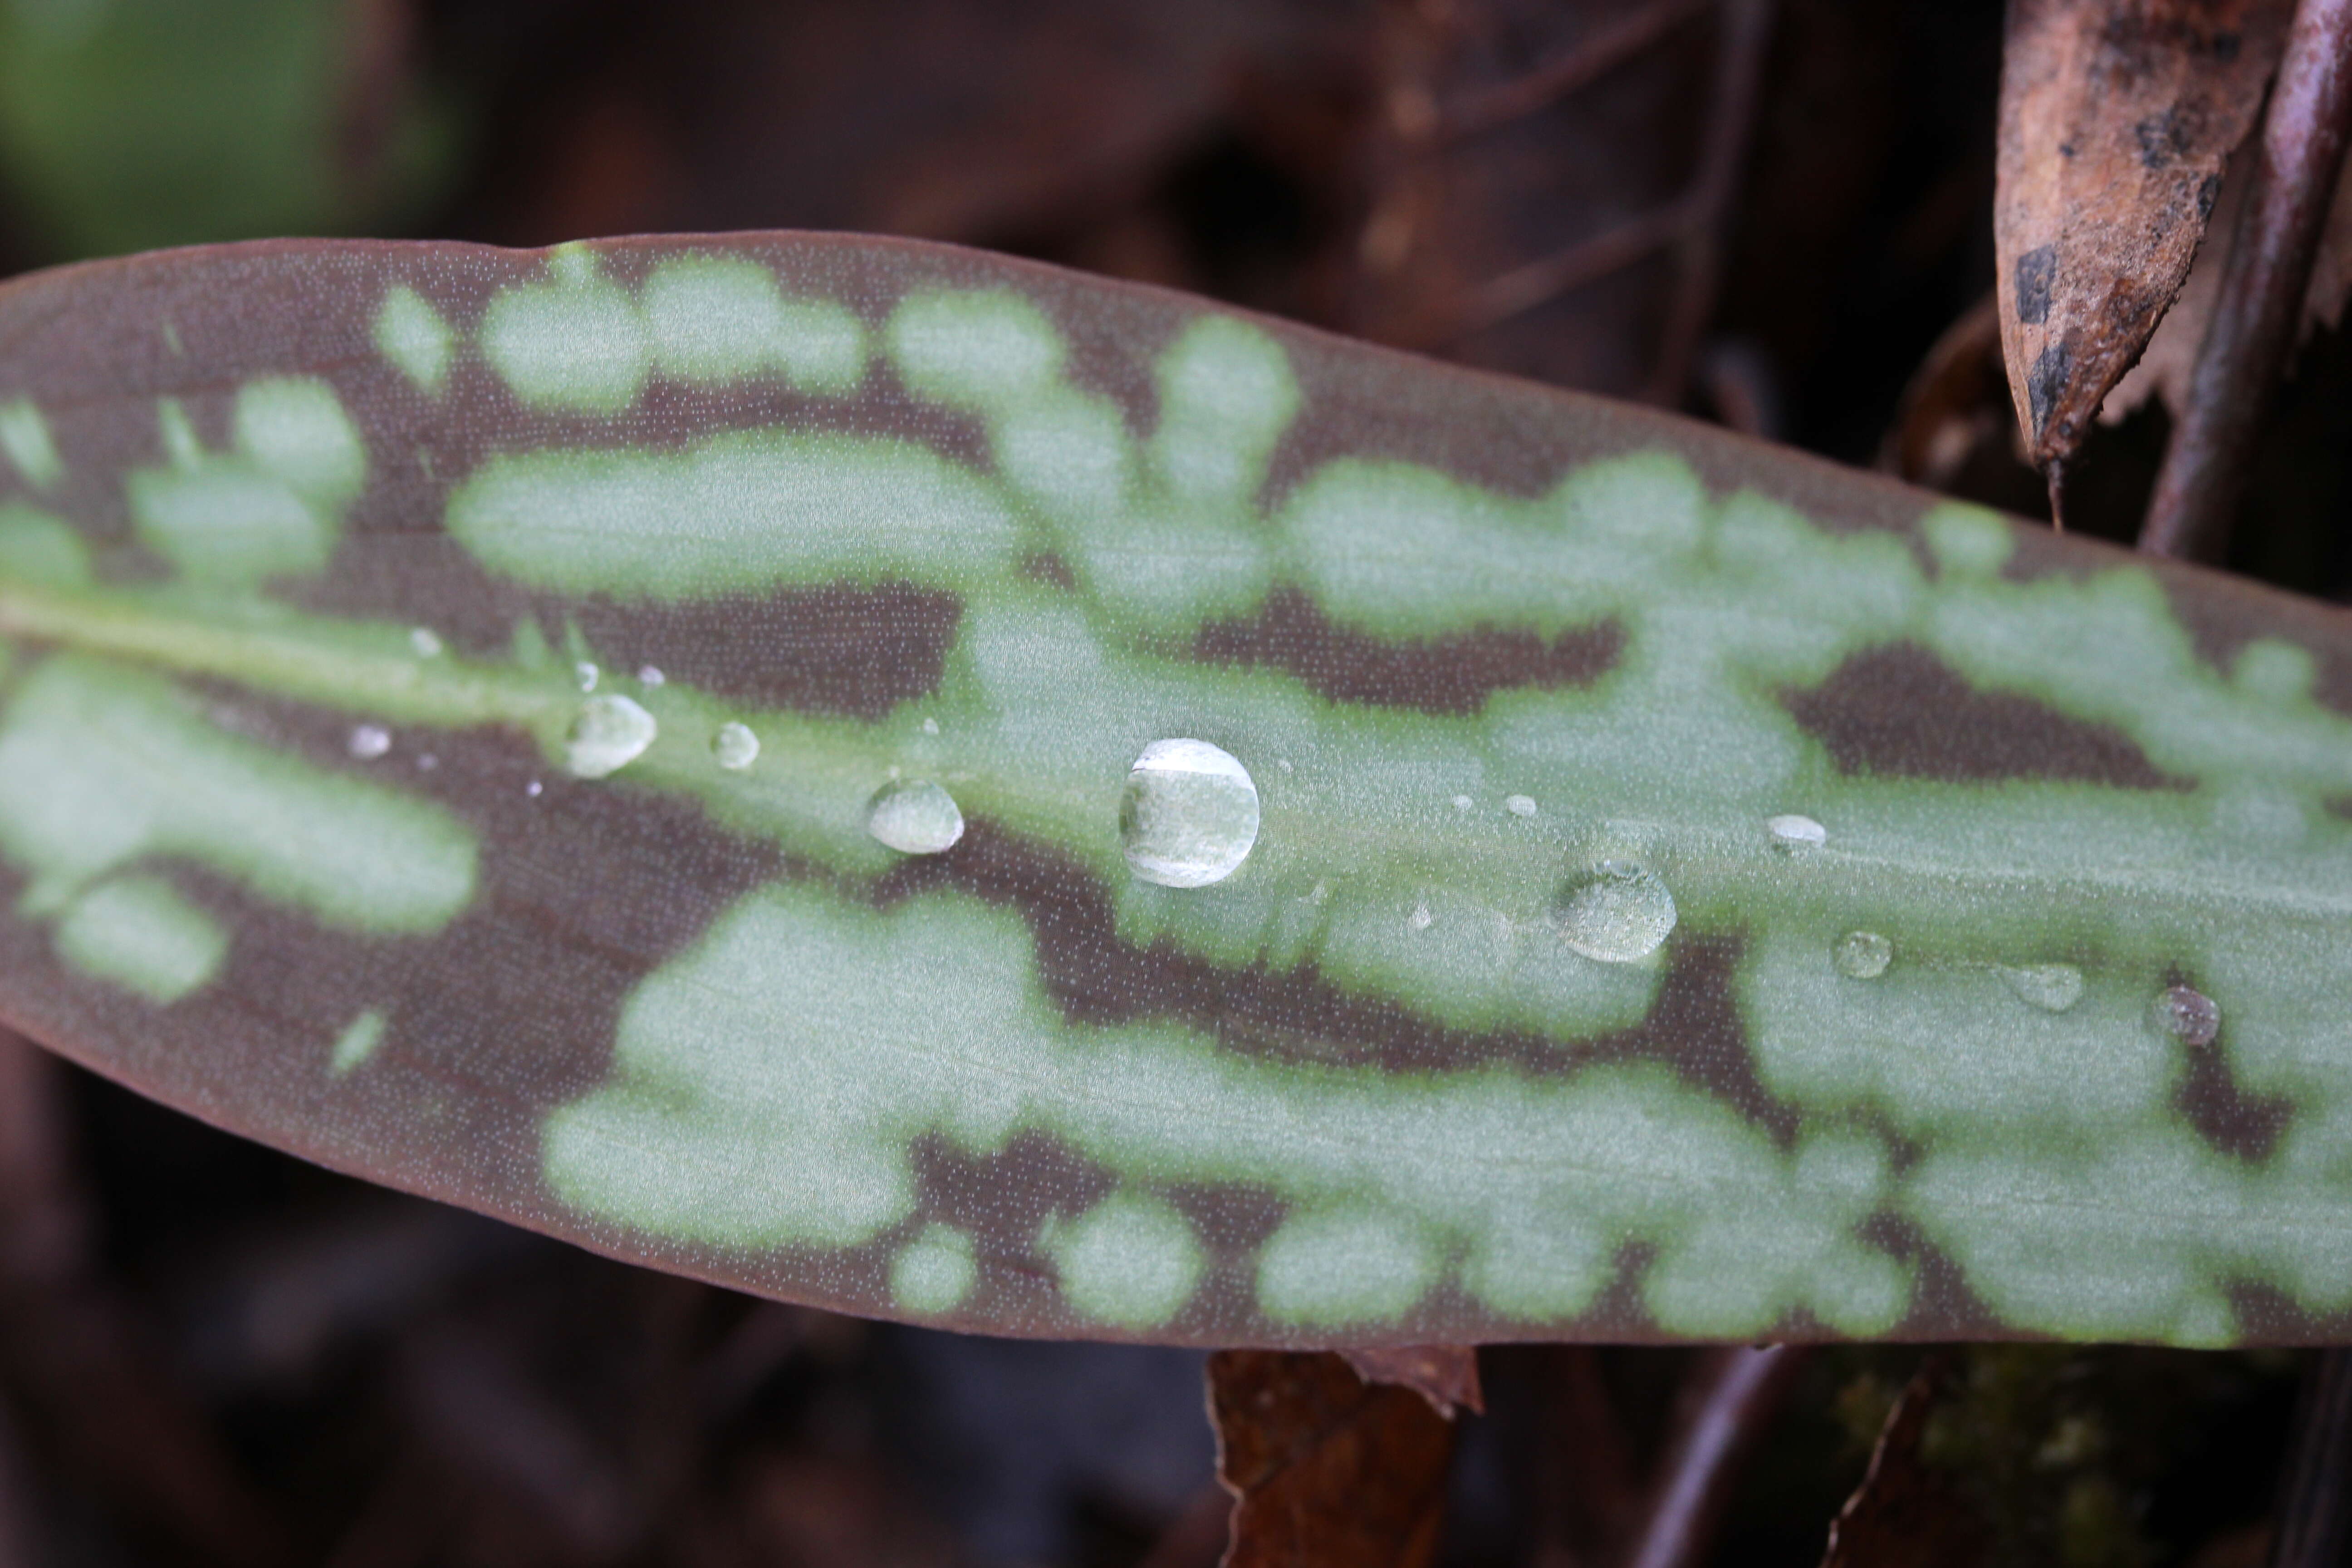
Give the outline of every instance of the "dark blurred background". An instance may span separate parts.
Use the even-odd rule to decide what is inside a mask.
[[[1989,312],[2000,0],[0,0],[0,273],[151,247],[275,234],[408,235],[526,246],[623,232],[803,226],[921,235],[1160,284],[1475,364],[1658,404],[2022,511],[2043,507],[2040,479],[2019,463]],[[1206,1565],[1222,1537],[1195,1354],[963,1339],[781,1307],[607,1263],[496,1225],[376,1191],[224,1137],[0,1038],[0,1564],[942,1564]],[[2297,1359],[2041,1349],[1970,1355],[1937,1442],[1976,1478],[2014,1562],[2221,1567],[2258,1561]],[[1688,1359],[1673,1352],[1522,1348],[1487,1353],[1493,1414],[1465,1421],[1445,1557],[1452,1563],[1602,1563],[1637,1510]],[[1734,1507],[1722,1562],[1811,1564],[1918,1351],[1842,1351],[1813,1362]],[[2237,563],[2303,591],[2337,595],[2350,365],[2332,339],[2315,343],[2275,424]],[[2069,510],[2079,526],[2127,538],[2165,435],[2155,405],[2095,437]]]

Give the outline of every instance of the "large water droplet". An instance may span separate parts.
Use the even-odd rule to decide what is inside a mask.
[[[1817,847],[1826,844],[1826,828],[1818,821],[1803,815],[1789,814],[1770,817],[1765,826],[1776,847],[1790,851]]]
[[[1843,935],[1832,948],[1832,962],[1839,973],[1850,978],[1860,980],[1874,979],[1887,972],[1894,955],[1894,945],[1889,938],[1877,932],[1856,929]]]
[[[1559,904],[1559,927],[1563,942],[1575,952],[1601,962],[1624,963],[1641,960],[1658,950],[1678,921],[1675,904],[1663,879],[1645,868],[1632,862],[1606,861],[1591,868],[1572,882]]]
[[[714,758],[721,768],[732,771],[741,771],[751,767],[760,752],[761,744],[755,733],[741,722],[730,721],[720,726],[712,737],[711,749]]]
[[[1998,971],[2002,980],[2016,995],[2032,1005],[2055,1014],[2069,1010],[2080,1000],[2085,985],[2081,970],[2071,963],[2055,963],[2018,966],[2001,966]]]
[[[362,724],[354,728],[348,737],[347,749],[354,759],[370,760],[383,757],[390,751],[393,742],[389,731],[380,725]]]
[[[1260,798],[1247,769],[1233,755],[1209,742],[1181,738],[1157,741],[1146,747],[1132,767],[1120,805],[1119,822],[1127,860],[1136,875],[1157,885],[1194,889],[1219,881],[1235,870],[1249,855],[1260,828]]]
[[[2155,1026],[2194,1048],[2210,1045],[2217,1038],[2221,1022],[2221,1009],[2212,999],[2192,987],[2177,984],[2159,992],[2151,1005],[2149,1016]]]
[[[932,854],[947,850],[961,838],[965,825],[959,806],[946,789],[928,780],[908,780],[887,783],[869,799],[866,828],[871,836],[890,848],[908,854]]]
[[[614,693],[587,698],[580,706],[565,740],[566,763],[571,772],[582,778],[599,778],[610,774],[641,755],[655,741],[658,728],[652,715],[630,698]]]

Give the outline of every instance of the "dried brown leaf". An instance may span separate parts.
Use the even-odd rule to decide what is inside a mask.
[[[1219,1479],[1236,1499],[1225,1568],[1415,1568],[1433,1562],[1438,1546],[1454,1428],[1420,1392],[1390,1384],[1367,1384],[1339,1354],[1225,1351],[1209,1358],[1209,1404],[1219,1441]]]
[[[1450,1420],[1459,1407],[1466,1407],[1477,1415],[1485,1411],[1475,1346],[1425,1345],[1347,1349],[1340,1352],[1366,1384],[1402,1385],[1421,1394],[1439,1415]]]
[[[2033,459],[2046,468],[2076,450],[2095,413],[2137,358],[2184,283],[2221,190],[2223,163],[2252,127],[2281,52],[2291,8],[2286,0],[2017,0],[2011,11],[2002,83],[1995,224],[2002,335],[2013,401]]]
[[[2103,423],[2116,424],[2156,395],[2177,418],[2186,405],[2190,377],[2233,246],[2236,218],[2251,177],[2251,157],[2240,156],[2231,160],[2211,216],[2208,242],[2200,248],[2189,277],[2173,306],[2166,314],[2138,362],[2105,398],[2098,415]],[[2302,331],[2305,336],[2323,326],[2331,331],[2339,328],[2347,294],[2352,292],[2352,205],[2346,194],[2352,182],[2352,163],[2347,163],[2346,176],[2339,180],[2305,298]]]
[[[1822,1568],[1970,1568],[1987,1560],[1988,1529],[1972,1504],[1923,1461],[1921,1449],[1927,1425],[1951,1372],[1952,1362],[1941,1355],[1930,1359],[1911,1380],[1889,1414],[1862,1482],[1832,1523]]]

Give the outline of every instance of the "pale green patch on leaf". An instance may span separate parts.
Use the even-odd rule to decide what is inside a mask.
[[[887,346],[902,382],[918,395],[960,409],[984,414],[1007,412],[1051,390],[1060,380],[1066,351],[1059,333],[1034,303],[1010,289],[924,291],[907,298],[891,315],[886,331]]]
[[[483,354],[516,397],[529,406],[552,411],[598,415],[616,415],[635,400],[653,365],[652,337],[635,304],[625,290],[599,275],[591,253],[576,250],[551,258],[550,281],[509,287],[497,294],[484,314],[478,335]]]
[[[217,921],[188,902],[168,881],[151,876],[126,876],[104,881],[78,897],[59,919],[55,935],[57,951],[68,965],[83,973],[123,986],[162,1006],[179,1001],[215,977],[227,955],[230,937]]]
[[[29,397],[20,397],[0,405],[0,453],[7,456],[26,482],[37,489],[47,489],[63,479],[64,467],[46,419],[37,405]]]
[[[266,900],[298,907],[334,928],[392,934],[437,931],[472,899],[477,850],[467,832],[442,809],[373,784],[325,772],[268,746],[227,733],[197,715],[185,697],[152,676],[84,658],[57,656],[27,675],[0,716],[0,853],[34,878],[30,907],[54,910],[96,879],[149,856],[183,857],[238,880]]]
[[[665,375],[716,386],[740,383],[775,371],[800,391],[839,396],[854,393],[863,379],[866,354],[864,327],[848,309],[830,300],[782,297],[769,269],[747,259],[692,255],[666,261],[651,269],[640,296],[652,337],[656,368]]]
[[[0,503],[0,574],[48,587],[74,588],[87,584],[90,579],[89,552],[81,534],[57,517],[16,503]]]
[[[925,1317],[950,1313],[967,1300],[978,1279],[971,1236],[957,1227],[933,1222],[898,1252],[892,1261],[889,1279],[892,1300],[901,1310]]]
[[[327,1069],[331,1078],[342,1079],[362,1066],[376,1053],[386,1035],[389,1021],[381,1010],[371,1008],[357,1015],[333,1042]]]
[[[375,347],[421,391],[430,396],[438,396],[446,383],[456,344],[456,332],[427,300],[404,283],[387,289],[374,321],[373,336]]]
[[[274,575],[313,573],[325,565],[340,536],[342,513],[365,483],[366,456],[359,436],[331,386],[313,378],[274,378],[248,384],[239,391],[233,417],[234,454],[205,453],[182,405],[167,398],[158,409],[169,466],[134,471],[126,483],[139,536],[192,580],[224,586],[243,586]]]
[[[1266,1243],[1261,1259],[1257,1287],[1262,1307],[1276,1321],[1328,1329],[1394,1322],[1411,1310],[1435,1281],[1438,1258],[1427,1235],[1412,1220],[1385,1207],[1351,1206],[1301,1212],[1287,1219]]]
[[[1170,1321],[1197,1288],[1206,1260],[1192,1225],[1167,1202],[1124,1194],[1110,1197],[1076,1218],[1054,1224],[1042,1240],[1042,1249],[1055,1259],[1065,1297],[1080,1313],[1099,1321],[1129,1328],[1148,1328]]]
[[[976,478],[918,446],[883,438],[749,432],[721,436],[678,454],[554,452],[494,457],[460,487],[448,504],[447,528],[487,568],[529,584],[569,592],[669,600],[716,593],[757,593],[793,581],[835,577],[870,583],[904,575],[921,580],[1011,565],[1020,533],[1002,505]]]

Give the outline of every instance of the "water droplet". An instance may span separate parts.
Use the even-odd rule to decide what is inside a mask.
[[[750,768],[759,754],[761,744],[753,731],[740,722],[730,721],[720,726],[711,740],[711,752],[719,767],[731,771],[740,771]]]
[[[2156,1027],[2195,1048],[2210,1045],[2217,1038],[2221,1023],[2221,1010],[2214,1001],[2191,986],[2178,984],[2162,989],[2152,1002],[2149,1017]]]
[[[1631,862],[1605,861],[1593,866],[1572,882],[1559,908],[1559,926],[1563,942],[1575,952],[1601,962],[1627,963],[1645,958],[1661,947],[1676,924],[1678,910],[1663,879],[1645,868]]]
[[[543,790],[543,785],[541,780],[533,779],[527,784],[525,792],[527,795],[535,798],[541,795]]]
[[[445,644],[436,633],[426,627],[419,626],[411,629],[408,635],[410,645],[416,655],[422,658],[436,658],[445,652]]]
[[[1406,921],[1408,928],[1415,931],[1425,930],[1433,921],[1433,917],[1425,901],[1417,903]]]
[[[642,667],[637,673],[637,679],[640,685],[649,689],[657,689],[666,684],[667,677],[657,667],[648,664]]]
[[[416,764],[420,771],[429,772],[437,769],[440,763],[436,753],[426,752],[420,755],[417,759]]]
[[[590,698],[581,704],[565,741],[566,761],[571,772],[582,778],[601,778],[616,771],[642,754],[657,736],[657,722],[643,707],[625,696],[608,694]]]
[[[940,731],[940,726],[936,719],[927,717],[922,721],[921,729],[926,735],[938,735]]]
[[[601,674],[598,667],[592,662],[581,661],[574,665],[574,676],[580,690],[583,692],[592,692],[596,689]]]
[[[1233,755],[1209,742],[1181,738],[1157,741],[1147,746],[1132,766],[1119,806],[1119,823],[1127,861],[1137,876],[1158,885],[1197,889],[1231,875],[1250,854],[1261,824],[1260,798],[1247,769]]]
[[[927,780],[888,783],[870,798],[867,810],[867,831],[885,846],[907,854],[931,854],[944,851],[961,839],[965,825],[958,805],[944,788]]]
[[[1457,812],[1466,812],[1472,808],[1474,802],[1471,796],[1465,795],[1457,795],[1452,797],[1451,804]]]
[[[388,730],[379,725],[363,724],[353,728],[348,738],[347,748],[352,757],[362,760],[373,760],[385,755],[391,749],[393,739]]]
[[[1839,973],[1850,978],[1861,980],[1874,979],[1885,973],[1890,965],[1894,955],[1894,945],[1890,939],[1878,932],[1858,930],[1847,932],[1837,941],[1832,949],[1832,962]]]
[[[1776,847],[1791,851],[1822,846],[1826,841],[1826,829],[1820,822],[1803,815],[1787,814],[1769,818],[1766,826]]]
[[[1278,770],[1286,774],[1295,772],[1292,763],[1286,759],[1278,759],[1276,763]]]
[[[2081,969],[2068,963],[1999,967],[2000,977],[2019,998],[2034,1006],[2055,1014],[2071,1009],[2081,998],[2085,985]]]
[[[1535,799],[1524,795],[1514,795],[1507,797],[1505,804],[1508,811],[1517,816],[1530,817],[1538,814],[1538,808]]]

